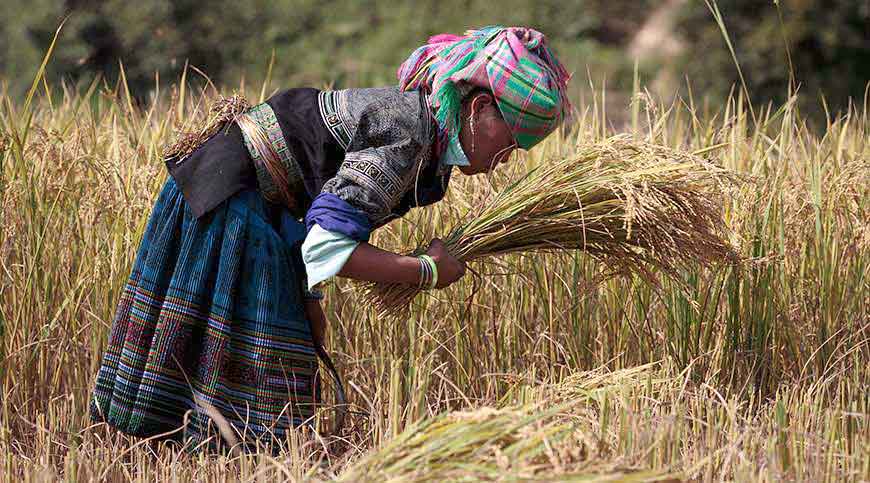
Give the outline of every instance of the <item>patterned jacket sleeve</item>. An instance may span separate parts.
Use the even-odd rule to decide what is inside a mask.
[[[367,241],[371,230],[380,226],[395,218],[394,209],[408,190],[412,188],[421,166],[427,161],[432,133],[422,96],[400,93],[396,95],[376,97],[363,108],[343,162],[334,177],[326,182],[306,215],[306,226],[310,230],[315,223],[326,230],[343,234],[357,241]]]

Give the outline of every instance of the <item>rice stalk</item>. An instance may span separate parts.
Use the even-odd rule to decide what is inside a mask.
[[[596,283],[621,274],[635,273],[655,285],[655,270],[673,277],[682,269],[737,261],[736,251],[727,238],[722,216],[721,196],[736,180],[735,174],[697,155],[634,139],[628,135],[618,135],[599,142],[579,146],[572,156],[546,162],[501,191],[493,201],[455,227],[444,240],[449,251],[461,261],[470,262],[511,253],[565,250],[581,250],[599,262],[603,269]],[[367,284],[365,295],[383,316],[403,313],[420,290],[415,286],[400,284]],[[422,246],[411,252],[416,255],[426,251]]]
[[[179,163],[191,154],[202,144],[230,122],[234,120],[251,107],[250,103],[243,96],[236,94],[229,97],[221,97],[212,103],[209,109],[208,117],[196,129],[179,132],[174,142],[163,150],[163,159],[177,158]]]

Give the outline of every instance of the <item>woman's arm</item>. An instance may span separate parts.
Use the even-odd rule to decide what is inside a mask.
[[[421,271],[418,257],[400,255],[387,251],[366,243],[359,243],[338,273],[339,276],[362,280],[384,283],[400,283],[412,285],[419,283]],[[433,240],[427,253],[435,261],[438,273],[438,282],[436,287],[443,288],[462,277],[465,272],[465,265],[449,253],[443,243],[437,239]]]
[[[375,282],[413,284],[420,281],[420,261],[416,257],[399,255],[379,248],[364,242],[356,247],[337,275],[344,277]]]
[[[420,274],[420,261],[416,257],[400,255],[383,250],[367,243],[359,243],[338,274],[340,276],[377,282],[415,284],[419,282]],[[435,261],[438,268],[438,288],[442,288],[462,277],[465,272],[465,265],[449,254],[443,242],[435,238],[427,252]],[[305,300],[306,315],[311,324],[312,336],[315,343],[323,346],[327,322],[319,299]]]

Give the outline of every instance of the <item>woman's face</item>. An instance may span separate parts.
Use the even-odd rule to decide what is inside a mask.
[[[460,171],[464,174],[471,175],[488,172],[493,169],[499,164],[507,161],[516,146],[510,129],[502,117],[492,94],[485,92],[480,92],[463,102],[461,118],[462,124],[459,137],[461,145],[470,163],[470,166],[459,166]]]

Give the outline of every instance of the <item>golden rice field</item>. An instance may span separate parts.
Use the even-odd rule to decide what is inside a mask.
[[[132,439],[89,421],[86,408],[119,293],[129,272],[149,210],[167,175],[159,154],[180,127],[204,116],[205,98],[182,87],[162,88],[145,106],[132,103],[123,85],[47,91],[41,78],[28,99],[13,99],[0,90],[0,464],[1,481],[479,481],[870,481],[870,277],[870,195],[870,122],[867,97],[819,129],[808,129],[793,104],[751,109],[739,96],[720,106],[690,98],[667,105],[639,93],[625,109],[630,120],[622,129],[641,139],[717,159],[725,167],[742,174],[743,181],[724,194],[724,217],[743,264],[679,269],[678,280],[662,277],[658,289],[633,276],[590,284],[606,268],[580,252],[508,256],[470,266],[475,271],[453,287],[420,297],[400,319],[379,318],[374,307],[361,304],[363,289],[343,280],[327,288],[328,344],[344,377],[352,409],[342,438],[299,434],[281,456],[189,454],[151,442]],[[575,128],[559,134],[489,178],[455,177],[447,199],[376,232],[374,244],[406,251],[456,225],[467,212],[527,170],[614,134],[600,92],[584,98]],[[249,99],[262,98],[260,88],[248,89]]]

